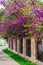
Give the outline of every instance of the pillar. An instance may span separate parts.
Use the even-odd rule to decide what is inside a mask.
[[[20,53],[20,40],[21,39],[17,38],[17,52]]]
[[[8,48],[10,48],[10,39],[8,39]]]
[[[23,38],[23,55],[26,56],[26,40],[27,39]]]
[[[42,40],[42,47],[43,45],[43,38]]]
[[[10,48],[12,51],[13,47],[13,40],[10,39]]]
[[[35,38],[31,38],[31,57],[34,62],[37,58],[37,46],[36,39]]]

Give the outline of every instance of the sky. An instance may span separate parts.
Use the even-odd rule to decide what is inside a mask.
[[[3,8],[5,7],[1,4],[0,5],[0,9]],[[0,0],[0,2],[4,1],[5,0]]]
[[[43,1],[43,0],[42,0],[42,1]]]
[[[4,8],[4,6],[0,4],[0,9],[3,8]],[[2,0],[0,0],[0,1],[4,1]],[[41,0],[42,1],[43,3],[43,0]]]
[[[0,9],[3,8],[5,7],[2,5],[0,5]]]

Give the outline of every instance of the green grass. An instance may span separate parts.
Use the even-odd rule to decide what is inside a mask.
[[[36,63],[34,63],[25,59],[22,57],[21,57],[17,54],[7,49],[5,49],[1,50],[14,60],[21,65],[36,65]]]
[[[0,45],[0,46],[4,46],[5,45]]]

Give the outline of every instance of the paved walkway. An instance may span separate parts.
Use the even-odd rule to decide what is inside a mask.
[[[20,65],[18,63],[9,57],[9,56],[2,52],[2,49],[8,47],[6,46],[0,46],[0,65]]]

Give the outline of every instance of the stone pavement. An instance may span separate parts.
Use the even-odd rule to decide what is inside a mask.
[[[20,65],[18,63],[9,57],[9,56],[2,52],[2,49],[6,48],[8,46],[0,46],[0,65]]]

